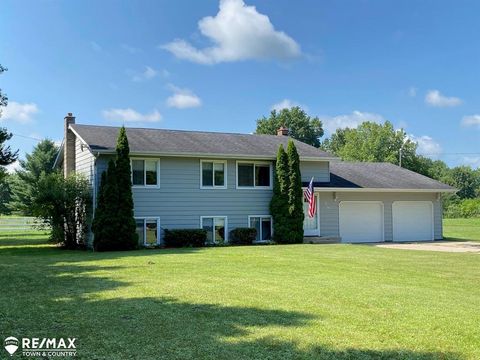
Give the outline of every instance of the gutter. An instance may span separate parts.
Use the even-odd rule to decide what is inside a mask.
[[[130,151],[130,157],[153,156],[180,157],[210,158],[227,159],[240,159],[263,160],[276,160],[276,156],[257,155],[237,154],[229,154],[207,153],[188,153],[184,152],[180,153],[156,152],[142,152]],[[336,157],[300,157],[300,161],[314,161],[318,162],[325,161],[335,161],[340,159]],[[110,155],[117,153],[113,150],[94,150],[99,154]]]
[[[330,187],[332,188],[324,187],[315,187],[315,192],[379,192],[388,193],[392,192],[413,193],[443,193],[441,192],[450,193],[454,193],[458,191],[458,189],[424,189],[416,188],[412,189],[390,188],[338,188]],[[306,188],[305,186],[302,188]]]

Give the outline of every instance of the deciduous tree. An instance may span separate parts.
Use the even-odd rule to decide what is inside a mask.
[[[90,217],[91,203],[91,192],[89,183],[86,179],[73,173],[65,179],[62,174],[56,173],[48,174],[42,173],[35,191],[32,209],[34,215],[44,220],[51,227],[51,240],[57,243],[68,249],[85,248],[87,243],[88,226]]]
[[[316,147],[320,147],[320,139],[324,133],[321,122],[318,117],[311,118],[304,110],[297,106],[287,109],[283,109],[279,111],[272,110],[269,117],[263,117],[257,120],[256,134],[265,134],[276,135],[279,128],[283,126],[289,129],[289,135],[293,138]]]

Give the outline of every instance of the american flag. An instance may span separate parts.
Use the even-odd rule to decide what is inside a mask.
[[[305,189],[304,194],[305,200],[308,201],[309,205],[308,213],[310,218],[314,218],[316,211],[316,203],[314,193],[314,189],[313,182],[314,178],[312,177],[308,187]]]

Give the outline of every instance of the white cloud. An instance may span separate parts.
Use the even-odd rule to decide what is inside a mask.
[[[437,90],[432,90],[428,91],[425,97],[425,101],[428,105],[436,107],[452,107],[459,106],[463,102],[460,98],[456,97],[448,97],[443,95]]]
[[[340,115],[333,117],[321,117],[323,124],[324,129],[330,134],[334,133],[336,129],[343,128],[356,128],[362,123],[366,121],[374,122],[379,123],[386,121],[381,115],[373,113],[362,112],[355,110],[350,114]]]
[[[475,115],[464,116],[462,120],[462,125],[466,127],[470,127],[471,126],[476,127],[480,129],[480,114],[473,114]]]
[[[283,99],[283,100],[273,105],[272,104],[271,110],[281,111],[283,109],[289,109],[293,107],[299,106],[305,109],[304,107],[303,107],[298,103],[289,99]]]
[[[159,75],[159,72],[151,67],[149,66],[145,66],[145,68],[143,72],[133,75],[132,80],[136,82],[142,82],[140,81],[150,80],[154,78]]]
[[[219,11],[216,16],[206,16],[198,22],[199,31],[212,42],[213,46],[199,49],[195,47],[185,40],[177,39],[160,47],[169,51],[179,58],[202,64],[211,64],[251,59],[285,59],[297,57],[301,54],[300,46],[293,39],[283,32],[275,29],[268,16],[259,13],[254,6],[247,6],[243,0],[220,0]]]
[[[33,120],[33,116],[39,112],[38,106],[34,103],[19,103],[14,101],[10,101],[7,106],[7,107],[3,109],[0,120],[12,120],[24,124],[31,123]]]
[[[111,108],[113,109],[104,110],[102,113],[104,118],[108,120],[114,121],[125,122],[123,123],[132,122],[156,122],[160,121],[162,117],[158,110],[154,109],[151,113],[142,114],[133,109],[129,108],[122,109],[120,108]]]
[[[417,153],[421,155],[432,157],[438,157],[442,153],[442,149],[441,145],[432,138],[426,135],[417,137],[413,135],[409,135],[408,138],[413,142],[417,143]]]
[[[166,103],[168,107],[172,107],[180,109],[198,107],[202,105],[202,100],[189,89],[182,89],[177,87],[173,85],[169,85],[169,88],[175,93],[166,99]]]
[[[411,97],[416,97],[417,93],[417,89],[414,87],[410,87],[408,90],[408,95]]]

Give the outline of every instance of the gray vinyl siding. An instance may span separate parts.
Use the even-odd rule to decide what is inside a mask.
[[[93,181],[94,167],[94,156],[85,145],[82,150],[82,144],[80,140],[76,137],[75,150],[75,172],[83,175],[91,182]]]
[[[320,192],[319,195],[319,205],[318,209],[320,218],[320,235],[330,237],[339,237],[339,228],[338,203],[334,199],[333,193],[329,192]]]
[[[435,193],[369,193],[365,192],[361,193],[341,192],[336,192],[337,201],[334,201],[334,192],[320,192],[320,232],[321,236],[339,236],[339,203],[342,201],[382,201],[384,209],[384,237],[385,241],[393,241],[393,228],[392,205],[394,201],[432,201],[434,212],[434,239],[443,239],[442,220],[442,204]]]
[[[162,229],[185,228],[200,228],[200,216],[227,216],[228,226],[228,232],[237,227],[248,227],[248,215],[268,215],[272,190],[266,189],[236,189],[236,160],[227,160],[227,189],[200,189],[200,158],[162,157],[160,161],[160,188],[145,188],[133,187],[134,211],[136,217],[160,217],[160,225]],[[105,156],[97,160],[97,169],[99,176],[106,169],[108,160]],[[209,158],[202,158],[203,161]]]
[[[300,165],[301,175],[302,181],[305,182],[310,181],[313,176],[315,182],[330,182],[329,161],[302,161]]]

